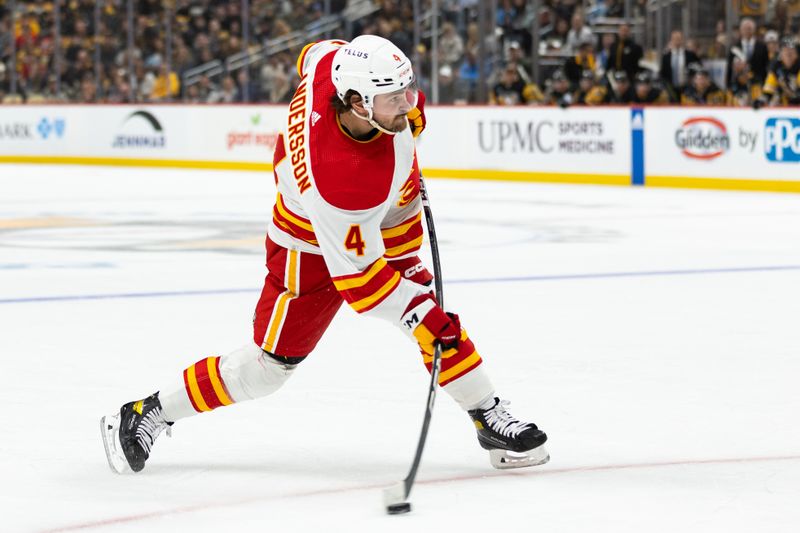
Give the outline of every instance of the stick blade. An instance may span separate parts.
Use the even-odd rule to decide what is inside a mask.
[[[407,497],[405,489],[405,484],[401,481],[383,490],[383,500],[387,514],[402,514],[410,512],[412,506],[406,500]]]

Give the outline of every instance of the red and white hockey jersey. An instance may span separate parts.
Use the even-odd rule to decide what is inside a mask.
[[[278,193],[268,234],[274,242],[286,248],[322,255],[336,288],[352,308],[358,312],[398,322],[412,298],[430,289],[405,279],[389,262],[416,256],[423,240],[419,179],[414,140],[409,128],[394,135],[379,133],[369,141],[357,141],[345,132],[331,103],[335,90],[331,77],[331,66],[335,52],[343,43],[339,41],[325,41],[306,46],[298,60],[298,71],[301,81],[290,104],[286,128],[279,137],[274,155],[274,171]]]

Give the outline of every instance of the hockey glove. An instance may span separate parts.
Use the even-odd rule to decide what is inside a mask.
[[[425,267],[417,256],[407,258],[387,261],[392,268],[400,273],[404,278],[421,285],[430,286],[433,279],[432,275]]]
[[[407,113],[407,116],[413,137],[415,138],[419,136],[426,126],[426,119],[424,111],[425,97],[424,92],[418,91],[417,106]]]
[[[445,313],[431,294],[424,294],[413,298],[401,319],[401,325],[415,337],[421,348],[432,353],[434,344],[439,344],[443,350],[458,349],[461,332],[460,320],[457,314]]]

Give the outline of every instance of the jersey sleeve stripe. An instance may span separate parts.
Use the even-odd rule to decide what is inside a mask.
[[[312,232],[314,231],[309,219],[307,219],[295,214],[288,209],[284,203],[282,195],[278,193],[276,204],[278,210],[283,217],[297,226],[308,231]]]
[[[288,209],[283,201],[282,197],[279,193],[273,211],[273,220],[276,226],[293,237],[316,246],[318,242],[312,226],[308,220],[295,214]]]
[[[369,267],[365,271],[350,275],[333,278],[334,285],[338,291],[345,291],[355,289],[362,287],[371,281],[381,271],[388,267],[388,263],[382,259],[378,259]]]
[[[303,77],[303,71],[302,69],[304,60],[307,53],[317,42],[313,42],[304,46],[301,52],[298,57],[297,64],[296,64],[298,76]]]
[[[423,230],[421,222],[422,213],[418,212],[414,217],[394,227],[385,229],[381,231],[385,250],[384,256],[388,259],[395,259],[405,255],[417,252],[421,246],[423,241]]]
[[[276,210],[273,210],[273,220],[280,229],[292,236],[307,243],[317,246],[319,242],[314,238],[314,234],[309,232],[305,232],[289,223],[288,221],[284,220]]]
[[[401,278],[399,273],[395,272],[393,276],[379,289],[376,292],[369,296],[356,301],[349,302],[350,306],[356,311],[360,313],[366,312],[380,304],[400,283]]]
[[[384,254],[384,257],[391,258],[396,258],[402,255],[409,253],[413,251],[417,251],[421,246],[423,241],[423,236],[420,236],[412,241],[411,241],[395,247],[387,248]]]
[[[404,222],[399,225],[389,228],[381,230],[382,239],[388,239],[405,235],[411,228],[417,224],[421,224],[421,212],[411,219]]]

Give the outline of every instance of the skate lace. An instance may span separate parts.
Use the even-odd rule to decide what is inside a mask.
[[[522,422],[512,416],[505,408],[511,402],[504,400],[497,403],[493,408],[487,409],[484,413],[485,420],[491,429],[502,435],[507,437],[516,438],[520,433],[529,428],[532,424]]]
[[[171,428],[163,416],[161,408],[154,408],[145,415],[141,420],[136,430],[136,437],[138,442],[148,455],[149,454],[153,444],[162,431],[167,428],[168,437],[171,432]]]

